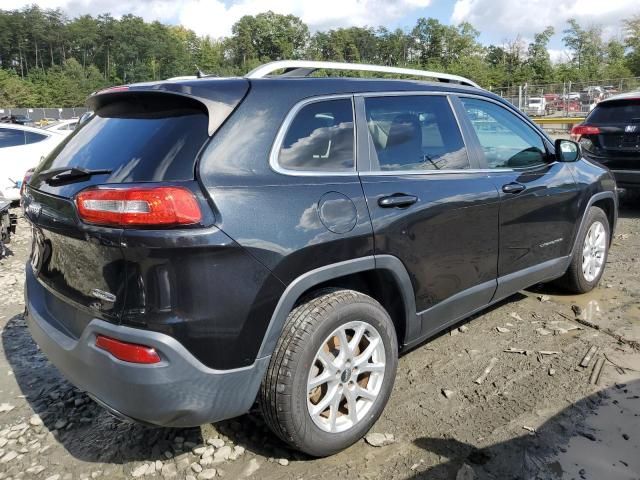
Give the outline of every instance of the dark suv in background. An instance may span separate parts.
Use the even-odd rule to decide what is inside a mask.
[[[26,272],[27,321],[34,338],[52,362],[76,385],[117,415],[161,426],[193,426],[244,414],[258,400],[267,423],[280,438],[313,456],[331,455],[360,439],[380,416],[393,387],[398,355],[458,321],[530,285],[556,279],[574,293],[594,289],[602,275],[617,214],[616,184],[608,170],[581,159],[579,145],[568,140],[550,141],[544,132],[511,105],[462,77],[397,68],[285,60],[260,67],[243,78],[196,78],[117,87],[94,94],[88,102],[95,114],[37,167],[24,192],[24,209],[33,227],[33,250]],[[440,81],[304,77],[318,69],[364,70],[427,77]]]
[[[631,92],[624,94],[613,96],[598,103],[582,124],[574,126],[571,132],[572,138],[578,142],[582,148],[584,158],[595,161],[609,168],[614,175],[619,188],[640,191],[640,92]]]

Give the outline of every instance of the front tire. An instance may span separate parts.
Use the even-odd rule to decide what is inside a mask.
[[[559,283],[570,292],[580,294],[589,292],[598,285],[603,274],[607,258],[610,241],[610,226],[607,216],[603,210],[598,207],[591,207],[587,213],[584,229],[579,234],[570,264],[565,276],[560,279]]]
[[[393,388],[397,366],[398,350],[395,330],[389,315],[379,303],[367,295],[351,290],[328,289],[317,292],[315,296],[298,306],[290,313],[271,360],[260,394],[260,404],[266,423],[276,435],[295,448],[316,457],[328,456],[346,448],[360,439],[378,419],[386,404]]]

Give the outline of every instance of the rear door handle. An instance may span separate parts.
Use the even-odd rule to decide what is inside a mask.
[[[519,193],[525,190],[526,186],[516,182],[514,182],[503,185],[502,189],[504,193],[515,194]]]
[[[417,196],[397,193],[390,196],[383,197],[378,200],[379,206],[383,208],[396,208],[407,207],[417,202],[418,198]]]

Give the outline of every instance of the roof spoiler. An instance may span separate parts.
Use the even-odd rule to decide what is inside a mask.
[[[244,98],[249,88],[249,82],[242,78],[230,78],[226,79],[190,79],[179,82],[151,82],[112,87],[98,91],[92,94],[87,101],[88,107],[95,111],[108,104],[120,99],[125,99],[133,95],[156,94],[167,94],[181,96],[199,102],[207,109],[209,121],[208,126],[208,132],[210,136],[215,132]]]

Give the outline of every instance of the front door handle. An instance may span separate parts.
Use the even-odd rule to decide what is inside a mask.
[[[525,190],[526,186],[516,182],[514,182],[503,185],[502,190],[504,193],[515,194],[519,193]]]
[[[407,207],[417,202],[418,198],[417,196],[397,193],[390,196],[383,197],[378,200],[379,206],[383,208],[398,208]]]

